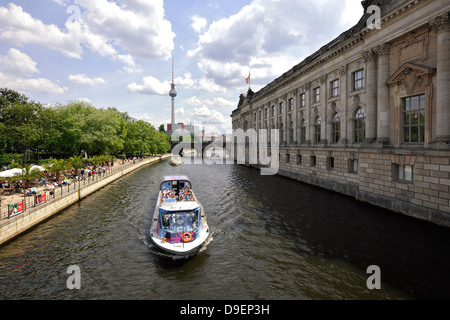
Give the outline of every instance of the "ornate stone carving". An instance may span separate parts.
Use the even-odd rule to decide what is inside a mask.
[[[400,81],[408,92],[413,91],[417,81],[417,75],[415,71],[414,71],[410,68],[405,68],[405,70],[403,72],[403,76],[401,80]]]
[[[387,81],[389,85],[393,85],[397,84],[401,88],[403,88],[407,93],[412,94],[418,91],[424,91],[430,84],[430,77],[436,70],[432,68],[416,65],[410,63],[406,63],[391,76]]]
[[[353,102],[356,107],[358,107],[360,104],[360,97],[357,93],[353,98]]]
[[[331,110],[333,113],[337,111],[336,110],[337,105],[335,101],[333,101],[333,103],[332,101],[330,105],[331,109]]]
[[[428,53],[429,39],[428,32],[423,33],[419,34],[414,33],[410,33],[406,36],[406,40],[402,42],[398,45],[399,51],[399,65],[405,62],[420,61],[428,61]]]
[[[376,58],[376,54],[372,51],[374,50],[367,50],[362,53],[363,59],[367,62],[375,59]]]
[[[378,56],[383,55],[389,55],[391,53],[391,49],[392,47],[390,43],[384,43],[384,44],[377,46],[374,50],[374,51]]]
[[[346,65],[345,65],[341,67],[340,66],[339,73],[341,76],[345,76],[347,74],[348,70],[348,66]]]
[[[445,14],[436,18],[430,22],[431,25],[437,34],[438,34],[445,31],[450,31],[450,13],[445,13]]]

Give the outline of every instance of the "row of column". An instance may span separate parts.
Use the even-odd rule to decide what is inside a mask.
[[[389,58],[391,46],[388,42],[367,51],[363,52],[363,57],[367,63],[366,68],[366,141],[370,143],[375,142],[383,144],[390,144],[390,91],[386,80],[390,77]],[[436,111],[436,136],[432,138],[434,142],[450,144],[450,14],[446,13],[430,22],[437,35]],[[287,94],[283,99],[279,99],[268,105],[269,111],[269,116],[267,120],[264,113],[266,108],[262,108],[263,116],[259,121],[259,108],[257,108],[257,116],[256,123],[260,123],[263,128],[265,119],[268,123],[268,129],[272,128],[272,105],[275,105],[275,114],[273,118],[278,129],[280,120],[283,124],[283,140],[289,140],[290,122],[288,118],[289,98]],[[297,107],[292,116],[295,133],[294,142],[298,137],[299,125],[297,117]],[[281,121],[279,112],[279,105],[280,101],[284,101],[284,110]],[[300,104],[298,95],[293,96],[296,105]],[[307,95],[306,99],[309,100],[310,90],[306,90]],[[251,113],[249,123],[253,122]],[[341,85],[347,82],[341,80]],[[348,88],[340,88],[346,91]],[[311,139],[308,134],[307,140]]]
[[[447,13],[434,19],[431,24],[437,35],[437,57],[436,102],[436,136],[434,142],[450,144],[450,13]]]
[[[363,56],[367,63],[366,102],[366,141],[371,143],[376,141],[384,144],[388,144],[390,140],[389,123],[389,88],[386,80],[390,77],[389,62],[389,55],[391,51],[391,44],[386,43],[363,53]]]

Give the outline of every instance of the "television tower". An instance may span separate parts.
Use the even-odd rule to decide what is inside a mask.
[[[172,128],[175,124],[175,97],[177,96],[177,92],[175,88],[174,77],[174,59],[172,55],[172,78],[171,89],[169,92],[172,102],[171,111],[171,118]]]

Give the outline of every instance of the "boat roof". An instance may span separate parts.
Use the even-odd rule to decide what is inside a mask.
[[[160,208],[166,211],[189,211],[197,209],[200,206],[198,202],[194,201],[186,201],[188,202],[182,201],[184,202],[178,201],[165,201],[161,204]],[[165,199],[168,200],[170,199]]]
[[[168,181],[186,181],[191,182],[188,176],[181,176],[183,175],[178,176],[174,175],[175,176],[164,176],[161,181],[161,183]]]

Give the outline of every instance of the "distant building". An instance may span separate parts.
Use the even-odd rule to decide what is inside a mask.
[[[179,123],[174,125],[170,124],[167,124],[167,129],[166,134],[167,134],[171,135],[174,131],[181,135],[199,135],[201,132],[199,127],[198,126],[190,125],[186,125],[183,123]]]
[[[233,129],[278,129],[280,133],[280,167],[279,174],[346,194],[367,202],[446,226],[450,225],[450,2],[425,0],[362,1],[364,14],[358,24],[321,48],[303,61],[257,92],[241,94],[237,109],[231,115]],[[371,4],[381,9],[380,29],[375,28],[368,22],[373,22],[373,12],[367,12]]]

